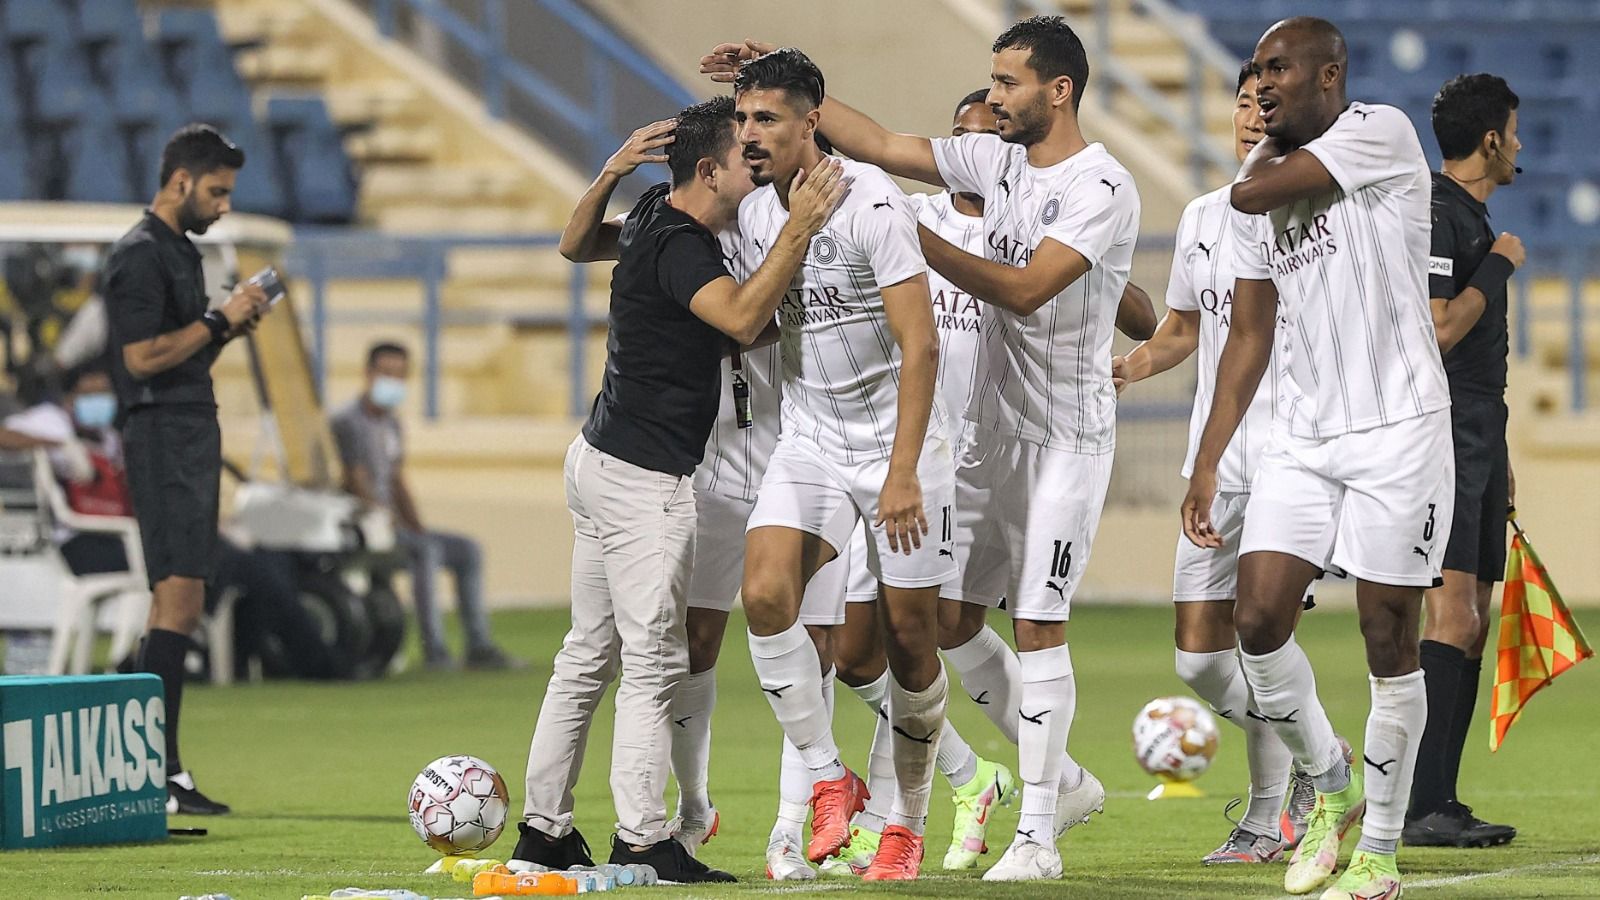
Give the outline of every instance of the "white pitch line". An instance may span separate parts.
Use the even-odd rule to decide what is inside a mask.
[[[1531,865],[1510,867],[1502,869],[1447,877],[1404,882],[1404,889],[1409,890],[1424,890],[1458,885],[1478,880],[1550,871],[1585,865],[1600,864],[1600,855],[1591,855]],[[1276,900],[1304,900],[1304,895],[1294,895],[1284,894]]]

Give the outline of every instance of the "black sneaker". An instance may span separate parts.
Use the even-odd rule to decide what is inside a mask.
[[[488,671],[521,670],[528,667],[528,663],[521,659],[507,655],[499,646],[491,645],[467,649],[464,659],[465,668],[469,670]]]
[[[614,835],[609,863],[617,865],[650,865],[656,872],[661,883],[736,882],[736,878],[727,872],[712,869],[689,854],[681,842],[670,837],[637,852],[618,836]]]
[[[230,807],[212,800],[196,789],[191,773],[186,771],[175,775],[168,776],[166,810],[169,815],[179,814],[190,815],[228,815],[231,811]]]
[[[594,867],[590,849],[580,832],[575,828],[564,837],[554,840],[525,822],[518,822],[521,835],[510,860],[522,861],[550,871],[564,871],[574,866]]]
[[[1517,833],[1515,827],[1484,822],[1473,815],[1471,808],[1457,802],[1452,802],[1444,808],[1407,823],[1402,834],[1402,842],[1409,846],[1480,848],[1504,845],[1513,840]]]

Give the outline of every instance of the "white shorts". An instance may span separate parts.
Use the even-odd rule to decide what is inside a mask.
[[[709,491],[697,491],[697,523],[694,560],[691,570],[687,599],[688,607],[729,612],[741,587],[744,563],[746,525],[756,502]],[[849,574],[851,559],[844,555],[823,566],[807,585],[800,612],[800,621],[807,625],[839,625],[844,619],[845,576]]]
[[[879,588],[877,581],[866,565],[867,552],[866,529],[858,527],[852,534],[848,551],[850,565],[848,574],[845,598],[847,603],[858,603],[875,602],[878,596]]]
[[[957,469],[957,558],[961,571],[961,580],[944,585],[940,596],[995,608],[1003,597],[1013,618],[1038,621],[1066,621],[1070,615],[1070,601],[1084,574],[1110,482],[1113,453],[1090,455],[1049,449],[978,428],[964,450]]]
[[[886,529],[872,525],[889,462],[887,458],[846,465],[827,459],[811,441],[795,435],[782,435],[765,472],[759,495],[747,528],[774,526],[792,528],[822,537],[842,557],[847,556],[852,531],[870,531],[872,540],[864,540],[867,571],[879,582],[899,589],[938,586],[957,576],[952,540],[954,473],[948,444],[943,435],[930,434],[921,453],[918,472],[929,530],[920,547],[908,554],[889,549]]]
[[[1211,505],[1211,524],[1223,542],[1221,548],[1211,549],[1197,547],[1180,529],[1177,544],[1173,588],[1173,601],[1178,602],[1233,600],[1237,598],[1238,557],[1240,540],[1244,525],[1244,513],[1251,494],[1236,492],[1219,492]]]
[[[1239,553],[1272,551],[1290,554],[1325,569],[1334,567],[1362,580],[1397,586],[1428,587],[1437,584],[1453,518],[1455,479],[1450,413],[1447,409],[1384,426],[1322,440],[1299,438],[1275,424],[1252,486]]]

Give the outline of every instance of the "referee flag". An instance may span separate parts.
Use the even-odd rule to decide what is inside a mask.
[[[1514,537],[1511,545],[1503,594],[1492,708],[1491,750],[1497,750],[1532,695],[1582,660],[1594,654],[1520,526],[1513,520]]]

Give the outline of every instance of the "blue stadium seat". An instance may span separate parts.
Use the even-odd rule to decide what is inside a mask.
[[[239,172],[234,195],[234,208],[241,211],[289,219],[293,213],[282,185],[280,174],[282,168],[276,147],[264,129],[260,128],[252,118],[247,116],[234,123],[224,132],[246,153],[246,166]]]
[[[99,90],[92,80],[86,56],[77,44],[64,41],[53,41],[44,45],[34,77],[34,114],[41,122],[48,125],[73,124],[99,97]]]
[[[139,124],[153,122],[168,110],[183,108],[181,99],[164,78],[154,49],[143,40],[124,40],[111,45],[106,56],[106,72],[115,118],[125,124]]]
[[[4,31],[11,44],[27,44],[44,42],[52,39],[65,37],[71,32],[71,20],[68,7],[60,0],[5,0],[0,6],[0,30]]]
[[[80,40],[86,43],[112,43],[127,40],[140,40],[143,29],[135,0],[77,0],[75,21],[76,33]]]
[[[212,74],[201,67],[203,60],[208,58],[205,50],[226,49],[214,15],[208,10],[192,9],[175,9],[160,11],[155,17],[155,42],[166,61],[169,74],[181,89],[191,90],[198,81]]]
[[[117,127],[103,114],[86,116],[82,123],[64,135],[63,145],[66,167],[65,200],[78,202],[133,203],[140,199],[133,194],[127,175],[128,169],[124,138]]]
[[[232,56],[225,46],[216,45],[196,48],[194,56],[200,71],[205,73],[204,77],[194,78],[188,82],[187,99],[188,110],[198,119],[209,121],[219,118],[230,122],[251,116],[251,96],[248,88],[233,66]]]
[[[29,152],[26,142],[21,132],[11,129],[0,130],[0,200],[24,200],[29,198],[28,189]]]
[[[348,158],[344,151],[341,138],[319,97],[276,97],[268,101],[266,123],[276,140],[287,173],[295,219],[302,222],[345,223],[354,219],[356,203],[355,187]]]

